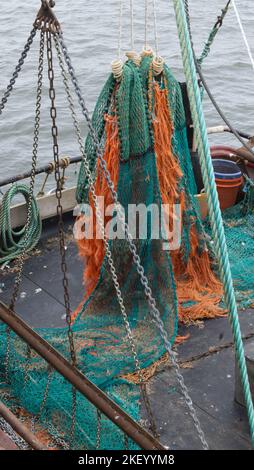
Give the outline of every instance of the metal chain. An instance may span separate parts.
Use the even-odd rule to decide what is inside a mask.
[[[8,423],[0,416],[0,430],[4,431],[5,434],[9,436],[9,437],[17,447],[21,450],[29,450],[31,449],[29,445],[26,443],[24,439],[23,439],[19,436],[16,433]]]
[[[47,380],[43,396],[42,401],[41,401],[38,413],[34,416],[32,417],[31,422],[31,431],[34,435],[35,433],[35,426],[39,421],[46,406],[49,394],[49,389],[52,379],[53,373],[53,369],[51,365],[49,364],[48,363],[47,372]]]
[[[36,171],[38,151],[40,125],[41,105],[42,91],[43,71],[44,51],[45,37],[43,32],[41,32],[40,45],[38,75],[36,106],[35,119],[32,158],[31,180],[30,181],[29,192],[27,208],[27,218],[26,222],[25,229],[24,243],[22,251],[18,259],[18,273],[16,277],[15,282],[14,289],[10,305],[10,309],[14,310],[20,286],[22,278],[22,275],[29,235],[28,229],[30,225],[32,212],[32,203],[34,190]]]
[[[52,122],[53,152],[55,167],[56,194],[57,202],[58,227],[61,259],[61,268],[63,275],[64,302],[66,314],[66,321],[68,328],[68,336],[72,366],[76,367],[76,356],[74,338],[72,327],[71,311],[69,293],[66,258],[65,239],[63,216],[63,210],[61,201],[62,199],[62,182],[61,178],[59,157],[58,136],[58,130],[56,121],[57,113],[55,105],[55,97],[56,97],[54,85],[53,55],[52,46],[52,33],[48,31],[46,32],[47,44],[48,74],[49,82],[49,94],[51,105],[50,113]],[[76,391],[74,387],[73,388],[72,425],[71,424],[70,439],[70,448],[74,436],[76,420]]]
[[[37,32],[35,28],[33,28],[30,34],[26,43],[23,51],[16,67],[13,73],[12,77],[2,98],[0,104],[0,115],[1,115],[11,93],[14,87],[16,81],[21,70],[28,53],[33,42],[33,40]]]
[[[31,417],[31,431],[34,435],[36,431],[35,427],[36,423],[40,420],[42,414],[46,406],[47,399],[48,399],[50,383],[51,383],[53,370],[51,366],[49,365],[48,364],[47,373],[47,380],[43,396],[39,409],[38,413],[35,415]]]
[[[14,287],[10,304],[10,309],[14,310],[22,278],[24,264],[29,235],[29,229],[32,213],[32,204],[34,189],[36,171],[38,151],[39,135],[40,124],[41,102],[42,92],[43,68],[45,38],[43,31],[42,33],[41,31],[38,73],[37,92],[35,117],[34,136],[33,143],[31,176],[29,190],[27,208],[27,218],[25,228],[24,242],[23,247],[17,261],[17,275],[15,279]],[[5,361],[5,372],[7,383],[9,380],[9,365],[11,334],[10,329],[8,326],[6,329],[7,343]]]
[[[129,450],[129,438],[127,434],[124,434],[124,448],[125,450]]]
[[[11,331],[10,327],[6,327],[6,347],[4,364],[5,372],[5,379],[8,384],[9,381],[9,364],[10,360],[11,344]]]
[[[101,444],[101,428],[102,414],[100,410],[98,408],[97,410],[97,427],[96,444],[96,450],[100,450]]]
[[[25,387],[28,381],[29,373],[29,368],[31,357],[32,350],[31,349],[30,345],[26,344],[26,360],[24,368],[24,381],[23,388]]]
[[[69,448],[72,449],[74,444],[75,438],[76,419],[77,407],[77,391],[75,387],[73,385],[72,390],[72,418],[69,443]]]
[[[44,60],[45,38],[45,33],[41,31],[40,36],[39,62],[38,71],[37,94],[36,104],[35,121],[34,132],[33,147],[32,166],[27,212],[27,219],[25,229],[24,246],[18,262],[18,274],[15,282],[15,286],[11,301],[10,308],[14,310],[22,277],[23,270],[28,239],[28,233],[27,228],[30,224],[32,209],[32,199],[34,191],[35,176],[37,163],[40,124],[41,106],[42,93],[43,71]],[[28,373],[31,356],[31,348],[27,345],[26,361],[25,365],[24,386],[26,385],[29,377]],[[40,416],[46,404],[48,395],[48,391],[51,378],[51,373],[49,368],[48,379],[44,396],[40,409]],[[8,379],[9,360],[10,350],[10,331],[8,331],[7,338],[7,351],[5,364],[7,373],[7,381]]]
[[[56,36],[54,36],[57,53],[64,84],[76,134],[86,174],[88,178],[89,186],[96,212],[97,219],[103,238],[106,256],[108,261],[113,281],[121,311],[127,335],[134,361],[140,384],[141,392],[153,434],[158,437],[155,421],[152,411],[150,401],[146,389],[146,385],[143,381],[143,377],[140,362],[137,353],[134,340],[131,329],[123,299],[111,251],[110,246],[105,231],[104,224],[99,206],[98,205],[93,176],[90,170],[89,163],[85,152],[80,129],[75,111],[73,99],[70,90],[68,80],[63,61],[58,41]]]
[[[172,349],[170,341],[166,330],[161,318],[161,315],[156,305],[156,301],[152,294],[148,279],[141,264],[141,260],[137,252],[136,246],[130,233],[128,225],[125,221],[125,215],[120,203],[119,205],[117,193],[114,188],[106,163],[101,152],[100,146],[96,132],[93,127],[89,114],[89,112],[85,104],[76,76],[67,48],[64,42],[62,33],[58,33],[58,37],[73,85],[79,101],[82,112],[87,122],[91,137],[94,143],[100,163],[102,169],[117,209],[122,226],[123,226],[130,250],[133,256],[133,260],[142,283],[151,310],[151,314],[158,328],[166,350],[170,358],[183,394],[190,414],[192,418],[197,432],[204,449],[209,449],[206,440],[187,388],[184,383],[184,379],[181,373],[179,365],[176,358],[176,354]],[[117,296],[122,311],[122,301],[117,288]]]
[[[47,381],[42,401],[40,405],[39,411],[35,417],[35,421],[39,421],[45,408],[46,404],[49,394],[49,390],[53,375],[53,369],[51,365],[49,364],[47,368]]]

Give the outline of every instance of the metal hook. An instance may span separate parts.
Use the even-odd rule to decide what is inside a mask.
[[[59,23],[55,15],[52,10],[52,7],[56,6],[55,5],[55,1],[53,0],[41,0],[41,7],[37,15],[34,25],[35,28],[38,29],[45,31],[49,31],[53,33],[53,34],[61,31],[61,28]]]

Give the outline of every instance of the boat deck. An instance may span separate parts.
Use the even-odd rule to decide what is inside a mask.
[[[190,333],[190,338],[184,343],[178,346],[178,355],[183,375],[208,442],[211,449],[251,449],[247,418],[245,408],[234,402],[234,378],[235,372],[233,344],[230,326],[226,318],[204,321],[203,326],[180,327],[180,334]],[[29,255],[25,264],[23,281],[16,307],[16,311],[33,327],[57,327],[65,325],[62,282],[56,221],[53,219],[48,221],[44,227],[42,238],[36,250]],[[162,443],[173,449],[197,449],[201,448],[192,420],[189,415],[173,371],[169,365],[164,364],[149,382],[148,388]],[[67,237],[67,246],[66,255],[68,266],[71,308],[75,308],[82,297],[82,264],[72,237],[72,219],[65,215],[65,222]],[[8,304],[10,300],[16,268],[14,267],[0,271],[0,285],[1,299]],[[243,338],[245,342],[253,341],[254,331],[254,310],[250,309],[240,313]]]

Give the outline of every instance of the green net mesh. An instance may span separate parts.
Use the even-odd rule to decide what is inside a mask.
[[[100,95],[93,116],[93,124],[103,150],[105,139],[105,113],[111,113],[112,95],[117,86],[116,108],[121,146],[121,157],[117,190],[120,203],[126,211],[128,204],[161,204],[161,196],[156,166],[151,118],[148,111],[149,73],[152,59],[146,56],[138,69],[131,61],[126,63],[120,85],[110,76]],[[73,326],[78,368],[136,420],[140,422],[140,391],[138,386],[125,379],[124,375],[135,372],[136,367],[115,293],[107,261],[104,259],[96,288],[84,303]],[[14,411],[25,410],[35,418],[35,426],[42,426],[50,433],[49,446],[64,441],[69,443],[70,431],[74,421],[73,416],[72,387],[63,377],[48,368],[47,363],[34,353],[29,353],[25,344],[13,333],[8,336],[5,325],[0,324],[1,397]],[[141,367],[146,368],[160,358],[165,351],[159,332],[151,318],[147,301],[126,241],[117,239],[110,242],[111,251]],[[254,302],[253,271],[254,242],[252,233],[253,221],[253,189],[248,185],[244,202],[224,214],[224,221],[233,275],[240,304],[247,306]],[[169,337],[173,343],[177,333],[178,319],[178,302],[172,264],[168,251],[163,250],[163,238],[152,239],[148,221],[147,239],[135,241],[136,247]],[[173,149],[180,162],[184,175],[181,181],[187,202],[183,228],[183,249],[188,259],[190,222],[194,220],[200,236],[200,247],[202,251],[205,235],[194,196],[196,188],[188,146],[184,111],[180,86],[166,65],[164,71],[169,94],[170,108],[174,126]],[[100,438],[98,444],[97,409],[78,393],[72,448],[100,449],[122,449],[127,445],[124,433],[106,418],[102,417]],[[49,328],[36,331],[68,359],[70,355],[67,337],[67,328],[58,329]],[[77,199],[79,203],[89,202],[89,192],[87,176],[81,164],[77,190]],[[85,146],[91,169],[95,176],[97,157],[92,137],[88,135]],[[136,445],[129,439],[127,448],[136,449]],[[209,235],[210,229],[208,223],[206,229]]]
[[[254,306],[254,185],[253,181],[247,178],[245,189],[245,195],[242,201],[236,205],[223,211],[223,220],[231,268],[236,298],[239,308],[243,309]],[[212,238],[210,225],[207,220],[206,225],[207,232]]]
[[[134,372],[136,367],[116,297],[106,258],[102,267],[99,281],[93,293],[84,304],[80,313],[73,326],[77,356],[78,367],[90,379],[116,401],[136,420],[140,420],[140,388],[121,377]],[[119,200],[125,209],[129,203],[160,204],[160,195],[154,154],[147,115],[147,107],[138,70],[128,63],[124,70],[123,79],[118,89],[117,100],[119,127],[121,135],[121,163],[119,172],[118,193]],[[72,388],[57,372],[49,373],[45,362],[35,354],[27,360],[27,348],[15,335],[11,334],[8,374],[9,384],[5,384],[4,366],[2,372],[4,396],[15,398],[13,406],[21,406],[28,412],[38,417],[40,422],[56,437],[68,442],[72,420]],[[142,368],[147,367],[164,353],[164,346],[156,327],[150,316],[145,294],[125,240],[116,240],[111,242],[111,250],[127,312],[139,361]],[[137,249],[170,338],[173,343],[177,330],[177,301],[171,262],[168,253],[162,249],[163,239],[151,240],[151,231],[148,226],[148,239],[136,241]],[[78,402],[76,415],[75,438],[72,444],[74,448],[95,448],[97,439],[97,420],[96,409],[77,393]],[[105,139],[104,114],[109,111],[113,79],[110,77],[99,99],[94,113],[93,122],[102,147]],[[107,419],[103,416],[100,448],[113,449],[124,448],[124,434]],[[38,331],[44,338],[66,357],[69,357],[67,335],[67,329],[47,329]],[[81,166],[77,194],[78,202],[88,200],[87,182],[83,166]],[[90,161],[90,169],[95,172],[96,157],[93,143],[89,134],[86,143],[86,151]],[[6,328],[2,324],[0,335],[0,354],[2,365],[5,361],[7,346]],[[128,448],[136,448],[135,444],[129,440]],[[44,402],[43,411],[39,409]]]

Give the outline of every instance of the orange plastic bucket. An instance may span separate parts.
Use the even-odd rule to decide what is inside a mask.
[[[243,178],[242,177],[238,178],[229,180],[221,179],[215,179],[217,188],[221,211],[232,206],[235,204],[238,194],[243,182]]]
[[[218,183],[222,183],[220,184],[227,186],[231,186],[232,184],[233,182],[233,184],[240,183],[242,184],[242,180],[243,180],[242,176],[238,178],[229,179],[225,179],[215,178],[216,184]]]

